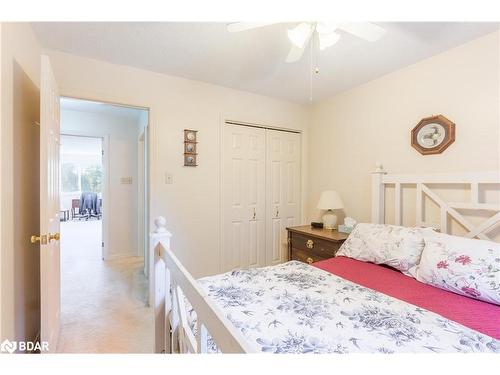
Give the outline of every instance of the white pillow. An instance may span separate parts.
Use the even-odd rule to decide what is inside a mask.
[[[417,280],[448,291],[500,305],[500,244],[494,242],[467,238],[443,234],[439,234],[432,238],[426,238],[424,248],[419,265],[413,270]]]
[[[384,224],[380,224],[358,223],[346,241],[345,241],[336,254],[364,261],[368,261],[378,264],[385,264],[397,269],[408,275],[408,270],[418,264],[424,247],[424,236],[431,236],[435,234],[433,228],[413,228]]]

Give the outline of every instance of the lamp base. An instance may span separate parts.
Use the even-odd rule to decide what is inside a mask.
[[[332,210],[328,210],[322,217],[324,230],[325,229],[335,229],[335,228],[337,221],[337,217],[333,212]]]

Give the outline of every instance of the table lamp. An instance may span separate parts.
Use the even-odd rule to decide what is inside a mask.
[[[317,208],[321,210],[328,210],[322,217],[323,223],[323,227],[326,229],[334,229],[337,222],[337,217],[334,213],[333,210],[345,208],[339,195],[336,191],[328,190],[322,192],[318,203]]]

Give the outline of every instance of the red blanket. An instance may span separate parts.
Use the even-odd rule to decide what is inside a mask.
[[[345,257],[338,257],[315,263],[314,266],[366,287],[379,291],[385,294],[407,302],[433,312],[465,326],[500,340],[500,306],[476,300],[434,287],[420,282],[394,269]]]

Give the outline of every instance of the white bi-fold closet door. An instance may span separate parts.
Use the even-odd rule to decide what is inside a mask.
[[[266,265],[273,265],[283,262],[287,257],[287,238],[286,227],[300,224],[300,186],[301,182],[300,175],[300,134],[289,132],[266,129],[266,187],[265,191],[266,201]]]
[[[256,267],[277,264],[286,260],[286,227],[298,224],[300,219],[300,134],[257,127],[238,125],[226,123],[224,127],[223,144],[222,199],[222,237],[221,272],[246,267]]]

